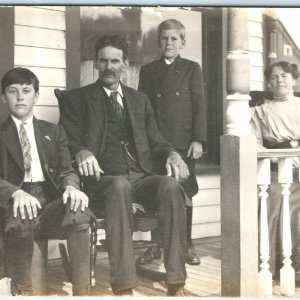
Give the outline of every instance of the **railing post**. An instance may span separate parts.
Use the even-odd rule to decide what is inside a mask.
[[[228,103],[227,114],[227,135],[222,136],[221,141],[221,221],[222,243],[221,289],[222,296],[243,296],[248,297],[257,296],[258,268],[258,225],[257,214],[258,210],[256,177],[257,173],[257,157],[256,138],[250,134],[250,120],[251,116],[248,101],[250,100],[249,93],[249,76],[250,78],[248,47],[248,21],[247,8],[228,8],[228,41],[227,64],[227,98]]]
[[[270,159],[269,158],[265,159],[258,159],[257,183],[259,188],[260,210],[260,262],[261,260],[260,267],[258,287],[259,296],[264,297],[272,297],[272,275],[269,269],[270,268],[269,263],[270,254],[269,251],[270,250],[269,243],[268,213],[267,210],[267,201],[268,195],[267,190],[271,182],[270,167]]]
[[[291,256],[292,252],[292,246],[290,220],[289,197],[290,193],[289,189],[293,180],[293,175],[292,158],[286,158],[284,159],[278,159],[278,182],[283,186],[282,195],[282,199],[283,203],[282,208],[282,236],[283,262],[283,266],[280,271],[280,290],[282,295],[287,296],[293,296],[295,293],[295,271],[292,266]]]

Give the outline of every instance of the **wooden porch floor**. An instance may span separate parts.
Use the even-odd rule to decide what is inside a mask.
[[[186,265],[187,269],[188,277],[186,284],[186,289],[190,296],[201,297],[221,297],[221,262],[220,258],[221,252],[221,241],[220,237],[202,239],[195,241],[197,251],[201,258],[201,266],[194,266]],[[54,260],[49,262],[48,271],[48,289],[49,295],[57,295],[66,296],[71,295],[71,285],[68,281],[60,260]],[[92,288],[91,295],[98,296],[112,296],[109,280],[109,266],[106,252],[98,252],[96,268],[96,275],[97,285]],[[166,285],[162,282],[155,281],[138,276],[138,285],[134,292],[134,296],[166,296]],[[278,282],[274,282],[273,289],[273,297],[280,297],[280,290]],[[300,288],[297,288],[295,298],[300,297]],[[158,260],[155,267],[159,267],[160,263]]]

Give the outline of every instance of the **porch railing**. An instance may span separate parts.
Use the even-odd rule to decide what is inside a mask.
[[[291,231],[289,202],[290,194],[289,188],[293,182],[293,166],[292,159],[296,157],[300,157],[300,149],[294,148],[296,149],[264,149],[257,152],[257,181],[260,203],[260,220],[260,264],[258,280],[258,296],[272,297],[272,275],[269,269],[269,241],[268,218],[268,212],[267,208],[268,202],[268,195],[267,190],[271,182],[271,161],[275,159],[278,161],[278,182],[282,187],[282,212],[282,243],[283,265],[280,271],[280,291],[283,296],[293,296],[295,293],[295,271],[292,266],[291,256],[292,254],[292,246]],[[299,182],[299,175],[297,179]]]

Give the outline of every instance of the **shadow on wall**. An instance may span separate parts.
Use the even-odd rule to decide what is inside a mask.
[[[81,9],[81,60],[94,60],[94,47],[95,43],[101,36],[118,34],[124,37],[129,42],[129,61],[133,64],[143,64],[156,59],[159,55],[159,50],[157,44],[157,37],[156,28],[143,33],[142,30],[142,19],[141,21],[142,12],[140,8],[124,8],[124,9],[109,7],[89,7]]]

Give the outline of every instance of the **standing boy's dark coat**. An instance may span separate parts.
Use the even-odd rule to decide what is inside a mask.
[[[146,65],[141,68],[140,73],[139,90],[147,94],[150,99],[160,133],[169,142],[185,157],[186,157],[189,146],[193,141],[206,142],[207,137],[206,130],[206,110],[204,89],[201,69],[198,63],[178,56],[171,65],[167,65],[163,57]],[[192,164],[188,163],[191,176],[183,184],[186,193],[190,198],[198,192],[198,188]]]
[[[165,139],[169,142],[177,149],[186,151],[190,145],[192,141],[205,142],[207,138],[206,133],[206,110],[204,89],[201,69],[198,63],[182,58],[179,55],[172,64],[166,68],[166,64],[163,57],[142,67],[140,73],[139,90],[147,94],[151,101],[159,129]]]

